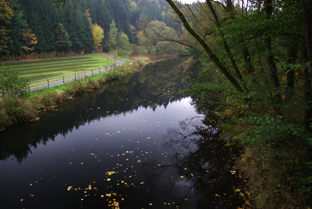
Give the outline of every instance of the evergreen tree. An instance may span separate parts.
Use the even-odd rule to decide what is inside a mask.
[[[9,30],[7,29],[11,19],[12,19],[13,15],[13,13],[12,9],[8,6],[6,1],[4,0],[0,0],[0,53],[9,53],[9,51],[7,49],[11,41],[10,37],[8,36],[9,32]]]
[[[68,32],[65,29],[62,23],[59,23],[58,27],[56,29],[56,46],[58,51],[62,51],[66,52],[70,51],[70,49],[72,45]]]
[[[114,50],[116,49],[117,41],[116,43],[117,39],[118,29],[117,29],[115,21],[113,20],[111,24],[110,23],[110,28],[108,34],[108,45],[110,50]]]
[[[24,33],[27,29],[28,24],[27,23],[26,19],[25,19],[22,11],[17,10],[16,12],[15,10],[15,14],[10,25],[9,24],[8,28],[10,31],[10,33],[9,34],[12,41],[9,45],[8,48],[8,49],[13,56],[18,55],[19,55],[22,49],[23,43],[22,44],[22,39],[23,31]]]

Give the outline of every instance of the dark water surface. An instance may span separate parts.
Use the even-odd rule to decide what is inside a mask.
[[[241,205],[242,201],[234,191],[240,184],[240,180],[231,173],[233,160],[237,154],[233,148],[228,147],[216,137],[218,130],[210,124],[205,116],[197,113],[191,98],[176,92],[187,87],[185,70],[179,67],[179,60],[169,60],[164,62],[150,65],[128,81],[128,79],[108,85],[93,93],[83,95],[59,106],[56,112],[44,113],[39,121],[12,128],[0,134],[0,209],[31,209],[122,208],[235,208]]]

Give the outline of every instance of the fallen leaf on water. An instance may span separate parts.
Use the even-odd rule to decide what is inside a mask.
[[[72,188],[72,186],[68,186],[67,191],[70,191]]]
[[[110,176],[116,173],[115,171],[110,171],[106,172],[107,175]]]
[[[230,171],[232,175],[236,174],[236,171],[234,170],[232,170]]]
[[[37,118],[34,118],[30,120],[32,122],[37,121],[41,118],[39,117],[35,117]]]

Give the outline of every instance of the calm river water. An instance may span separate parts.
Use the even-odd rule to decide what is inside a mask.
[[[233,160],[238,153],[232,148],[225,146],[223,142],[217,138],[218,129],[210,125],[206,116],[198,113],[192,103],[192,99],[186,95],[177,94],[181,90],[187,88],[187,79],[185,70],[179,67],[179,60],[169,60],[147,66],[143,71],[128,79],[110,84],[95,92],[82,95],[74,100],[61,104],[56,111],[42,114],[39,121],[20,125],[0,133],[0,209],[71,209],[88,208],[92,209],[117,208],[137,209],[146,208],[237,208],[242,202],[235,190],[241,183],[240,179],[231,174]]]

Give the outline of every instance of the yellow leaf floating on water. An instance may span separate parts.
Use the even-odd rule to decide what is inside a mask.
[[[235,189],[235,192],[240,192],[242,190],[240,189]]]
[[[116,173],[115,171],[110,171],[106,172],[107,175],[110,176]]]
[[[37,121],[41,118],[39,117],[35,117],[37,118],[34,118],[30,120],[32,122]]]
[[[111,178],[108,178],[107,181],[111,181]]]
[[[70,191],[72,188],[72,186],[68,186],[67,191]]]

